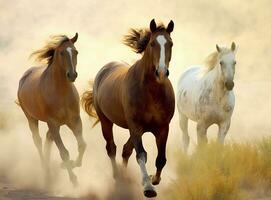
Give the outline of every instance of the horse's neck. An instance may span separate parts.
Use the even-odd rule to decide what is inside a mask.
[[[48,85],[49,88],[49,86],[53,88],[61,93],[65,93],[68,92],[71,87],[71,83],[67,80],[65,73],[62,69],[58,62],[54,61],[47,67],[47,68],[44,73],[45,79]]]
[[[222,79],[222,77],[218,68],[218,66],[216,66],[210,71],[206,74],[206,81],[208,82],[207,87],[210,87],[208,88],[212,90],[211,91],[210,95],[211,95],[219,101],[223,100],[222,99],[227,97],[227,93],[228,93],[225,89]]]
[[[150,58],[150,54],[148,50],[146,50],[146,51],[142,57],[136,64],[136,72],[137,70],[140,77],[140,84],[147,84],[145,83],[156,81],[155,78],[156,80],[155,74],[152,68],[152,60]]]
[[[152,98],[156,99],[157,97],[161,98],[160,96],[164,94],[165,93],[167,88],[165,84],[169,84],[166,80],[165,83],[159,83],[157,82],[155,72],[153,68],[152,60],[149,59],[149,55],[144,54],[142,58],[135,63],[131,72],[130,76],[134,78],[132,80],[137,82],[138,93],[139,92],[141,96],[152,96]]]

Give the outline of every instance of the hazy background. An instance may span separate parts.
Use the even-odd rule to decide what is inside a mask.
[[[77,69],[79,74],[75,84],[80,92],[88,88],[88,81],[94,78],[99,69],[108,62],[122,60],[131,64],[140,57],[121,43],[122,36],[127,32],[129,28],[148,27],[152,18],[167,24],[172,19],[175,23],[175,28],[172,35],[174,45],[169,77],[175,88],[178,78],[189,65],[201,63],[208,54],[215,50],[215,44],[230,46],[234,40],[238,47],[236,58],[237,62],[235,83],[236,105],[232,120],[232,124],[225,142],[233,140],[251,140],[271,135],[271,125],[269,121],[271,110],[271,78],[271,21],[271,0],[253,0],[249,1],[241,0],[218,1],[202,0],[196,1],[174,0],[164,1],[160,0],[154,1],[137,0],[133,1],[122,0],[114,1],[91,1],[81,0],[51,1],[17,0],[10,1],[0,0],[0,95],[0,175],[5,174],[11,182],[20,187],[39,187],[41,181],[37,178],[40,173],[39,159],[25,118],[19,107],[14,104],[19,79],[27,68],[36,64],[28,58],[32,51],[41,48],[50,35],[59,34],[65,34],[71,38],[77,31],[80,35],[75,46],[79,52]],[[99,125],[91,130],[91,124],[86,114],[82,112],[84,132],[88,145],[83,167],[75,170],[82,185],[83,193],[90,190],[101,190],[112,183],[110,162],[106,155],[105,146]],[[176,112],[171,124],[168,149],[168,162],[163,174],[163,180],[158,189],[174,178],[174,161],[173,152],[180,150],[181,142],[181,136],[178,124],[178,113]],[[58,169],[60,158],[54,146],[52,161],[55,167],[58,180],[57,194],[67,194],[67,177],[66,173]],[[148,168],[150,173],[154,172],[154,159],[156,155],[156,150],[154,139],[151,135],[146,135],[143,140],[149,155]],[[68,130],[64,127],[62,137],[73,158],[77,153],[75,140]],[[118,160],[120,158],[122,146],[127,139],[127,131],[119,128],[115,128],[115,136],[118,149]],[[140,174],[133,155],[129,169],[138,175]],[[195,146],[195,127],[192,122],[190,126],[191,143]],[[216,128],[212,127],[208,135],[212,138],[216,137]],[[46,126],[41,123],[41,136],[45,136]]]

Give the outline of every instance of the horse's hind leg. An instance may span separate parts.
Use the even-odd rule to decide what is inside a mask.
[[[179,124],[183,134],[182,137],[183,135],[183,148],[185,153],[187,153],[187,152],[189,145],[190,139],[188,133],[188,119],[184,114],[180,113],[179,116],[180,120],[179,118]]]
[[[69,152],[68,152],[63,143],[59,132],[60,126],[52,123],[48,123],[49,130],[52,135],[52,137],[56,144],[59,150],[60,154],[61,157],[64,163],[63,163],[67,170],[69,175],[70,180],[73,184],[75,186],[79,185],[78,184],[76,175],[74,174],[72,170],[73,166],[71,161],[70,160]]]
[[[127,167],[128,163],[128,161],[132,153],[134,148],[131,137],[130,137],[126,143],[123,147],[122,155],[123,161],[124,166]]]
[[[38,151],[42,165],[43,168],[44,166],[44,159],[42,149],[42,140],[39,134],[38,124],[38,120],[35,119],[30,117],[27,117],[30,129],[32,133],[32,137],[35,145],[38,150]]]
[[[116,162],[116,146],[114,142],[112,127],[113,129],[113,123],[102,114],[103,113],[97,112],[98,115],[101,123],[102,131],[103,136],[106,141],[106,148],[108,156],[110,157],[113,170],[113,177],[116,178],[118,177],[118,170]]]
[[[72,122],[68,124],[68,126],[72,131],[77,141],[78,147],[78,156],[74,164],[74,167],[80,167],[82,165],[82,161],[83,157],[86,147],[86,142],[84,140],[82,133],[82,122],[80,117],[76,118],[78,119],[72,121]]]

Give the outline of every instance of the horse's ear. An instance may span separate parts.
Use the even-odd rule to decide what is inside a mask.
[[[151,32],[155,32],[157,27],[154,19],[152,19],[150,23],[150,28]]]
[[[173,31],[174,27],[174,22],[171,20],[168,25],[166,29],[166,30],[169,34]]]
[[[74,37],[70,39],[72,43],[75,43],[77,41],[78,37],[78,34],[77,31]]]
[[[218,52],[222,52],[221,51],[220,47],[216,44],[216,48]]]
[[[233,41],[231,45],[231,49],[234,53],[236,49],[236,45]]]

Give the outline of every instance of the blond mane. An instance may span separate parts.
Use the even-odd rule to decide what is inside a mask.
[[[69,38],[65,35],[55,35],[50,37],[50,40],[48,40],[44,47],[40,49],[33,52],[30,56],[30,58],[34,57],[34,60],[39,62],[43,62],[44,61],[49,65],[52,63],[54,55],[55,50],[63,43],[69,40]]]
[[[220,52],[216,51],[212,53],[208,56],[207,57],[205,60],[204,65],[206,73],[210,71],[215,68],[219,61],[222,56],[226,54],[231,52],[231,50],[227,48],[223,47],[221,47],[220,50]]]

